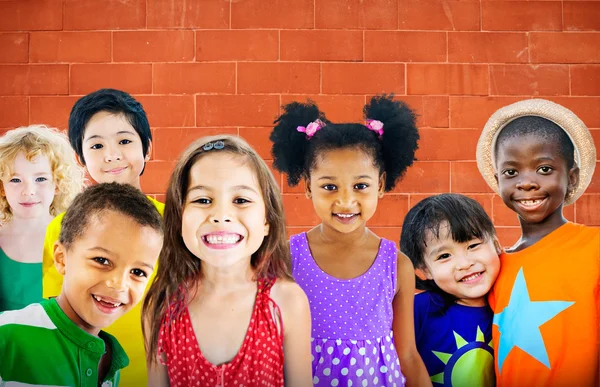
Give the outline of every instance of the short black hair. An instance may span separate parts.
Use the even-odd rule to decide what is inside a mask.
[[[512,121],[503,128],[498,135],[495,145],[494,154],[497,154],[501,144],[509,139],[531,135],[535,136],[559,145],[559,151],[566,162],[569,170],[575,165],[574,152],[574,147],[573,143],[566,132],[557,124],[545,118],[537,116],[523,116]]]
[[[432,235],[436,238],[440,238],[440,228],[444,221],[448,223],[452,239],[458,243],[464,243],[476,238],[487,241],[496,236],[496,232],[491,220],[481,205],[475,200],[460,194],[441,194],[425,198],[410,209],[403,222],[400,243],[400,249],[412,262],[416,269],[426,268],[425,253],[427,245],[427,236]],[[450,303],[455,301],[454,297],[441,290],[433,280],[422,280],[416,277],[417,289],[434,292],[439,294]]]
[[[152,136],[147,116],[141,103],[139,102],[126,92],[114,89],[100,89],[81,98],[74,104],[70,114],[68,126],[68,135],[71,146],[79,157],[81,161],[85,164],[82,148],[82,144],[86,127],[89,121],[96,113],[104,111],[117,115],[121,113],[140,136],[144,156],[147,155],[149,144],[152,139]]]
[[[382,138],[375,132],[367,129],[365,125],[358,123],[333,123],[328,121],[324,113],[320,111],[316,104],[310,100],[306,103],[293,102],[283,106],[284,112],[276,121],[269,139],[273,142],[272,151],[275,169],[287,174],[288,183],[293,187],[304,177],[309,177],[310,171],[316,166],[320,152],[334,149],[357,148],[373,158],[374,165],[379,169],[380,173],[386,172],[385,191],[390,191],[415,159],[414,155],[418,147],[419,134],[416,125],[416,115],[404,102],[394,99],[393,95],[374,96],[364,108],[365,119],[381,121],[384,125]],[[298,126],[306,126],[319,118],[326,126],[309,139],[305,134],[297,131]]]
[[[148,226],[163,234],[163,224],[162,217],[152,202],[139,190],[129,185],[112,182],[94,185],[87,188],[75,198],[67,210],[62,221],[59,241],[68,249],[72,243],[84,234],[89,224],[90,218],[101,215],[107,211],[113,211],[129,217],[142,226]]]

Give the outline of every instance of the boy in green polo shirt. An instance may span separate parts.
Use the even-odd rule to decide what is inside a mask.
[[[140,191],[132,186],[116,183],[105,183],[92,186],[76,197],[64,216],[59,239],[54,248],[55,264],[59,273],[64,276],[62,292],[58,297],[30,305],[20,310],[0,313],[0,385],[20,385],[113,387],[118,385],[120,372],[129,362],[127,355],[116,339],[101,329],[110,325],[133,307],[141,300],[149,278],[153,272],[162,244],[162,218],[152,202]]]

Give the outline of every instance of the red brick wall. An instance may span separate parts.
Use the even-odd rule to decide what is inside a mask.
[[[379,0],[0,0],[0,131],[29,123],[43,123],[65,128],[71,106],[78,97],[101,87],[121,88],[138,97],[147,110],[155,139],[154,153],[143,179],[143,190],[161,197],[174,161],[188,142],[201,135],[226,132],[244,136],[267,161],[270,157],[269,128],[281,104],[307,95],[316,100],[332,120],[360,120],[362,107],[369,95],[393,91],[418,111],[422,138],[417,162],[394,192],[384,197],[371,225],[382,235],[398,240],[401,222],[409,207],[427,195],[445,192],[461,192],[478,199],[493,218],[505,245],[518,237],[517,219],[487,187],[475,168],[475,146],[480,130],[491,113],[502,105],[533,96],[548,98],[571,108],[589,125],[600,150],[600,1]],[[311,204],[302,193],[302,187],[289,188],[280,176],[289,224],[295,232],[317,223]],[[600,168],[585,196],[565,211],[569,219],[592,225],[600,225]]]

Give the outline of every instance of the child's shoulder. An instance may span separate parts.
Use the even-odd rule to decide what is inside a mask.
[[[280,278],[273,284],[271,291],[271,297],[279,306],[283,305],[289,307],[292,305],[302,305],[305,300],[308,304],[308,299],[305,293],[302,289],[297,283],[292,280]]]
[[[55,324],[47,312],[43,304],[49,301],[45,300],[40,303],[31,304],[22,309],[7,311],[0,313],[0,341],[8,342],[7,340],[14,342],[18,341],[23,343],[34,342],[39,342],[31,339],[32,335],[40,335],[57,329]]]

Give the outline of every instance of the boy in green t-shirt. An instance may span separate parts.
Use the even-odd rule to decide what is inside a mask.
[[[101,329],[112,324],[141,300],[149,278],[153,272],[162,244],[162,218],[152,202],[139,190],[129,185],[114,183],[104,183],[88,188],[74,200],[64,216],[59,239],[54,248],[55,263],[59,273],[64,276],[62,293],[56,298],[43,301],[20,310],[0,313],[0,386],[12,382],[16,385],[91,386],[113,387],[118,385],[121,369],[128,365],[129,360],[124,350],[115,338]]]

